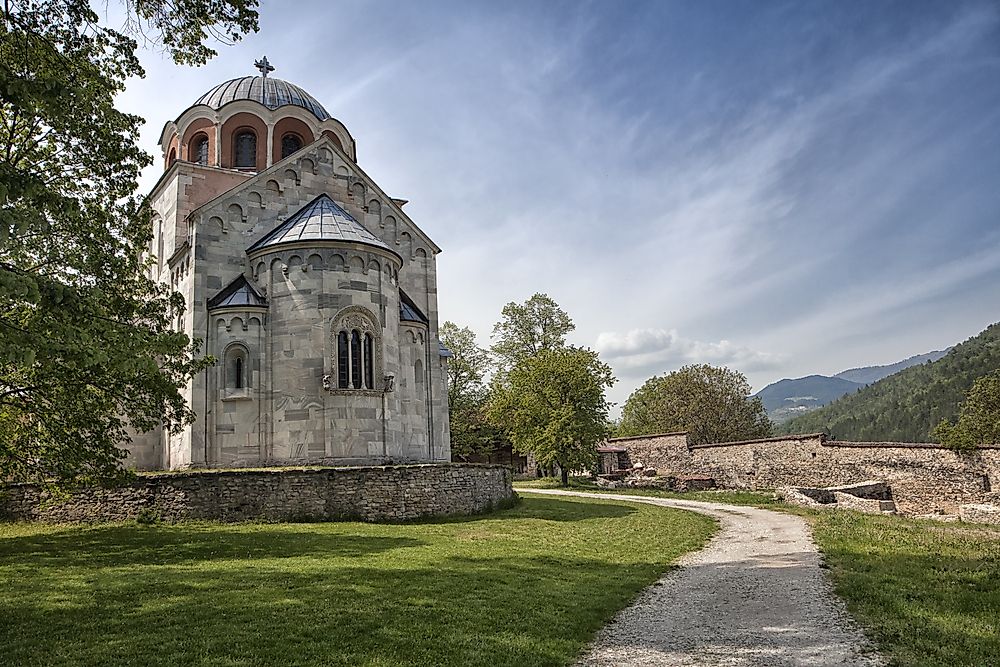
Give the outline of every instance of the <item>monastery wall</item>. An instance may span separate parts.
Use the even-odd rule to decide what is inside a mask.
[[[721,487],[741,489],[772,489],[785,486],[826,487],[857,483],[868,480],[880,480],[888,483],[899,511],[905,514],[924,514],[938,512],[957,515],[961,504],[988,502],[993,489],[1000,490],[1000,447],[985,447],[971,453],[959,453],[938,445],[925,443],[847,442],[828,440],[821,434],[779,437],[751,441],[688,446],[685,434],[670,434],[613,439],[608,443],[626,448],[630,462],[656,468],[664,474],[713,476]]]
[[[514,500],[511,472],[506,466],[471,464],[430,464],[424,465],[340,468],[208,471],[143,475],[126,485],[114,488],[91,488],[78,492],[65,501],[53,501],[36,485],[13,485],[0,490],[0,519],[56,523],[118,521],[151,518],[170,522],[189,519],[228,521],[320,521],[337,520],[398,521],[430,516],[473,514],[491,510]]]

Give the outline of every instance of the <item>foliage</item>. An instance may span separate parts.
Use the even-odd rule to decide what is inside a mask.
[[[500,321],[494,326],[492,336],[495,341],[491,349],[499,364],[498,372],[502,375],[526,358],[533,356],[544,350],[552,350],[564,347],[567,334],[576,328],[568,314],[560,308],[554,300],[546,294],[537,293],[522,304],[510,302],[503,307]]]
[[[604,391],[616,381],[609,366],[601,362],[596,352],[584,348],[565,347],[557,349],[542,349],[533,356],[524,358],[510,371],[504,384],[496,386],[489,410],[491,420],[505,429],[517,451],[532,454],[540,466],[547,467],[555,464],[560,467],[565,485],[569,470],[583,470],[592,468],[596,461],[596,444],[608,435],[608,404]]]
[[[150,238],[149,213],[134,195],[140,169],[151,161],[136,145],[140,118],[116,111],[113,101],[129,77],[142,77],[132,34],[164,45],[177,62],[201,64],[214,52],[203,44],[206,31],[218,30],[232,39],[256,27],[255,0],[125,0],[130,20],[127,34],[102,26],[87,0],[7,0],[0,12],[0,476],[17,480],[44,478],[65,482],[112,475],[118,468],[129,427],[139,431],[192,418],[179,390],[204,362],[195,359],[193,342],[172,330],[171,320],[182,312],[183,300],[149,278],[149,262],[142,257]]]
[[[994,324],[976,336],[956,346],[944,357],[936,361],[910,367],[819,409],[790,421],[780,428],[785,433],[825,432],[841,440],[923,442],[934,437],[931,430],[943,420],[958,419],[960,403],[977,378],[1000,369],[1000,324]]]
[[[624,436],[683,431],[688,432],[688,441],[694,444],[713,442],[727,442],[771,436],[772,427],[759,397],[750,397],[750,387],[744,375],[734,370],[702,364],[685,366],[662,377],[654,376],[631,394],[624,405],[618,434]]]
[[[942,420],[934,430],[933,435],[943,444],[959,450],[975,449],[978,445],[987,445],[1000,444],[1000,369],[977,379],[973,384],[960,408],[957,423],[953,424],[947,420]]]
[[[357,523],[289,524],[175,524],[57,527],[34,524],[0,525],[0,640],[4,664],[31,667],[226,665],[354,666],[365,665],[496,667],[570,665],[598,629],[669,568],[680,554],[699,548],[715,530],[711,519],[688,512],[590,499],[526,498],[515,508],[490,516],[398,525]]]
[[[477,345],[474,331],[466,327],[460,327],[449,320],[442,324],[439,333],[442,342],[454,355],[448,362],[448,393],[451,448],[453,456],[464,458],[474,454],[489,455],[503,442],[502,434],[489,423],[486,410],[488,394],[485,379],[491,368],[491,360],[488,352]]]
[[[895,666],[977,667],[997,664],[1000,643],[1000,528],[965,524],[949,524],[891,516],[868,515],[843,511],[809,511],[814,536],[839,596],[843,598],[852,614],[866,626],[867,633]]]

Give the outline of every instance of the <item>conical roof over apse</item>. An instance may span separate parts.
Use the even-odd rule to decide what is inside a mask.
[[[385,243],[366,229],[345,210],[324,193],[317,197],[247,249],[248,253],[264,248],[288,243],[316,241],[337,241],[359,243],[376,247],[396,253]]]

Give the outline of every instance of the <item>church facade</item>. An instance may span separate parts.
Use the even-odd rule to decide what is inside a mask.
[[[436,274],[437,245],[403,212],[405,201],[388,196],[358,165],[356,140],[318,101],[299,87],[272,77],[266,59],[258,63],[262,75],[232,79],[210,90],[163,129],[160,142],[166,169],[148,197],[154,213],[152,248],[154,277],[184,295],[188,308],[176,318],[177,329],[202,342],[202,350],[217,359],[216,365],[194,378],[185,391],[197,421],[174,432],[160,430],[134,436],[127,464],[140,469],[311,463],[344,465],[450,461],[446,368],[449,352],[439,343]]]

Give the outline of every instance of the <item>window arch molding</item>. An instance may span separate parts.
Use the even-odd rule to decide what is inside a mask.
[[[223,352],[221,385],[224,389],[224,396],[230,397],[234,396],[249,395],[253,385],[252,362],[249,347],[244,342],[234,342],[227,345]]]
[[[350,306],[341,310],[333,320],[331,328],[331,372],[324,384],[332,393],[378,395],[382,393],[383,383],[383,368],[381,327],[375,314],[361,306]]]

